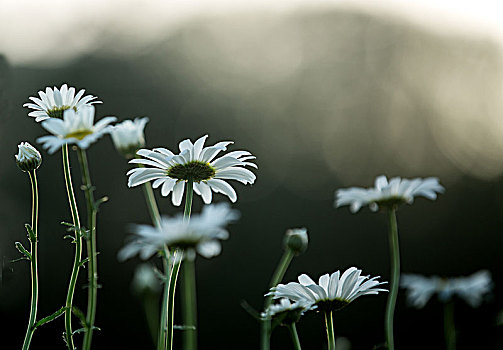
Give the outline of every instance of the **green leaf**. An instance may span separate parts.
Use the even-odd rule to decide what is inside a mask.
[[[15,242],[15,245],[18,251],[24,255],[25,255],[26,258],[31,261],[32,257],[30,253],[26,250],[22,244],[23,243],[17,242]]]
[[[52,314],[46,317],[41,319],[42,320],[37,321],[33,327],[36,328],[54,320],[63,314],[67,309],[67,307],[63,307],[61,308]]]
[[[28,237],[30,241],[30,242],[35,243],[36,241],[36,237],[31,226],[32,225],[26,224],[25,223],[25,227],[28,233]]]
[[[84,314],[78,307],[74,306],[72,308],[72,313],[79,319],[80,323],[84,326],[86,325],[86,318]]]
[[[105,196],[99,199],[94,202],[93,207],[96,212],[98,212],[100,205],[108,201],[110,199],[106,196]]]
[[[79,266],[81,266],[81,267],[86,263],[89,261],[89,257],[88,257],[84,259],[79,262]]]
[[[82,333],[87,331],[87,328],[81,328],[79,329],[78,329],[72,332],[72,335],[79,334],[77,333]],[[95,330],[101,331],[101,329],[99,327],[93,326],[92,329]]]

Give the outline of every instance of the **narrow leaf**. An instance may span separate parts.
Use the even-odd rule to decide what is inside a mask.
[[[19,252],[23,254],[27,257],[28,260],[31,260],[32,256],[31,255],[24,247],[21,242],[15,242],[15,245]]]
[[[61,308],[52,314],[44,318],[43,318],[35,323],[34,328],[36,328],[54,320],[60,316],[65,312],[67,308],[65,307],[63,307]]]

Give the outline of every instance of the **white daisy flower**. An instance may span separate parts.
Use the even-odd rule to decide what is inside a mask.
[[[34,110],[27,115],[34,117],[36,122],[43,121],[50,118],[62,118],[65,110],[72,109],[77,112],[81,107],[103,102],[95,100],[97,97],[89,95],[83,97],[85,90],[81,89],[75,96],[75,88],[73,87],[68,88],[67,84],[63,84],[60,89],[47,87],[46,88],[45,92],[41,91],[38,92],[40,98],[34,97],[28,97],[34,103],[25,103],[23,106]]]
[[[354,187],[346,189],[341,189],[336,191],[336,207],[350,205],[350,211],[354,213],[358,211],[362,206],[368,205],[372,211],[377,211],[380,206],[395,206],[403,203],[412,204],[415,197],[422,196],[432,200],[436,199],[438,193],[444,193],[444,187],[439,184],[438,178],[431,177],[423,179],[417,178],[411,180],[398,177],[392,178],[389,182],[385,176],[378,176],[375,181],[375,188],[360,188]]]
[[[292,302],[286,298],[279,299],[279,303],[272,304],[268,307],[266,311],[261,313],[261,317],[265,319],[270,318],[277,321],[282,324],[296,323],[304,313],[311,310],[316,308],[313,303],[307,300],[303,300]]]
[[[433,295],[438,294],[439,301],[448,302],[455,295],[465,300],[471,307],[477,307],[482,303],[484,295],[490,292],[493,286],[490,272],[486,270],[482,270],[467,277],[460,277],[447,279],[436,276],[427,277],[415,274],[403,274],[401,281],[401,286],[407,290],[407,299],[410,304],[417,308],[423,308]]]
[[[22,142],[18,146],[18,153],[19,154],[15,155],[16,162],[19,168],[24,171],[30,171],[38,169],[42,162],[42,158],[41,155],[37,149],[27,142]]]
[[[203,147],[208,134],[193,143],[188,139],[179,143],[180,154],[176,155],[166,148],[142,149],[136,153],[147,159],[132,159],[130,163],[147,165],[151,168],[136,168],[129,171],[128,187],[137,186],[154,179],[153,188],[161,187],[161,195],[168,196],[172,191],[172,203],[176,206],[180,205],[183,197],[185,182],[189,180],[193,180],[195,193],[201,196],[205,204],[209,204],[212,200],[212,192],[221,193],[229,197],[232,202],[237,201],[237,195],[234,189],[225,180],[236,180],[245,184],[253,184],[257,176],[244,166],[258,167],[255,164],[247,161],[257,158],[247,151],[236,151],[230,152],[216,159],[217,154],[226,150],[228,145],[233,143],[229,141],[224,141],[208,147]]]
[[[229,233],[224,227],[239,218],[239,212],[230,208],[227,203],[221,203],[219,204],[204,206],[201,213],[192,215],[189,221],[180,214],[174,217],[162,216],[159,227],[147,225],[136,225],[132,226],[132,231],[137,235],[127,244],[122,248],[118,255],[119,260],[125,260],[139,254],[141,259],[146,260],[160,250],[166,245],[171,248],[179,248],[187,251],[189,258],[193,258],[193,252],[194,250],[204,257],[210,258],[220,254],[221,250],[220,240],[228,239]]]
[[[74,109],[65,110],[63,114],[63,119],[51,118],[41,123],[42,127],[54,135],[43,136],[37,139],[37,142],[42,143],[44,149],[48,149],[48,153],[52,154],[64,144],[75,144],[82,149],[86,149],[94,142],[109,131],[109,124],[117,119],[114,117],[107,117],[103,118],[94,125],[94,116],[95,110],[93,106],[85,106],[80,108],[77,113]]]
[[[111,127],[110,132],[114,145],[119,152],[128,158],[133,158],[137,150],[145,146],[144,129],[149,120],[146,116],[142,118],[135,118],[134,121],[130,120],[126,120]]]
[[[361,276],[362,271],[354,267],[350,267],[341,276],[339,271],[331,274],[324,274],[319,279],[318,285],[307,275],[303,274],[298,277],[299,283],[291,282],[285,285],[280,284],[272,288],[270,292],[265,295],[272,295],[274,299],[281,298],[287,298],[296,301],[300,301],[309,302],[317,306],[320,311],[334,311],[340,309],[359,297],[363,295],[377,294],[382,291],[388,291],[385,289],[375,287],[387,283],[375,281],[380,277]]]

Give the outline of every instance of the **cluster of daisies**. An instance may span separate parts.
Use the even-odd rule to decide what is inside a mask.
[[[146,150],[144,130],[149,118],[138,118],[111,125],[118,119],[110,115],[95,122],[95,104],[102,103],[96,97],[63,84],[60,88],[47,88],[23,106],[33,109],[29,114],[50,134],[37,138],[38,142],[51,154],[66,145],[73,145],[84,151],[103,136],[109,133],[117,150],[128,159],[133,168],[126,173],[128,187],[144,186],[148,205],[152,215],[152,225],[129,225],[133,234],[117,255],[121,261],[137,256],[144,260],[160,257],[165,267],[162,283],[149,265],[142,265],[135,278],[137,289],[145,287],[155,292],[165,289],[157,349],[172,349],[173,325],[169,315],[173,313],[174,288],[180,263],[190,267],[197,254],[209,259],[221,253],[221,241],[229,237],[227,226],[239,218],[240,214],[227,203],[212,204],[214,194],[221,194],[234,203],[238,198],[235,188],[230,184],[230,180],[249,185],[255,182],[255,156],[247,150],[226,151],[233,141],[221,141],[206,147],[207,134],[193,141],[189,138],[180,142],[176,151],[161,147]],[[373,211],[381,210],[390,214],[390,237],[392,262],[390,283],[363,274],[361,269],[354,267],[320,276],[317,283],[305,273],[298,276],[298,282],[282,283],[283,276],[293,257],[304,252],[308,246],[307,229],[290,229],[285,236],[285,252],[265,298],[264,309],[258,314],[261,325],[261,349],[267,350],[274,325],[285,325],[290,327],[295,348],[301,349],[295,325],[306,312],[312,311],[325,314],[328,350],[336,349],[332,314],[362,296],[389,292],[386,313],[386,344],[389,350],[394,348],[393,317],[400,276],[399,263],[398,233],[395,212],[401,204],[411,204],[419,196],[432,200],[445,190],[437,178],[417,178],[412,180],[379,176],[372,188],[350,188],[336,190],[335,207],[348,206],[354,214],[366,205]],[[469,277],[449,280],[436,277],[428,278],[417,275],[404,275],[401,280],[402,287],[406,288],[409,300],[417,307],[423,307],[433,294],[437,293],[442,301],[450,300],[453,295],[461,296],[473,306],[479,305],[482,297],[492,289],[490,275],[486,270]],[[30,143],[22,142],[15,160],[22,170],[30,171],[39,167],[42,159],[40,153]],[[171,196],[172,205],[180,207],[185,197],[185,211],[175,216],[162,216],[158,213],[154,195],[148,195],[152,189],[158,189],[162,197]],[[200,214],[191,214],[193,192],[200,196],[205,205]],[[195,349],[194,331],[185,330],[190,335],[184,349]]]

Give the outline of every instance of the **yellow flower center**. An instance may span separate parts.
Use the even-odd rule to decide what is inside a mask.
[[[87,136],[93,133],[91,130],[90,130],[84,129],[86,130],[78,130],[73,132],[66,135],[65,134],[65,138],[77,138],[75,139],[81,140],[85,138]]]

